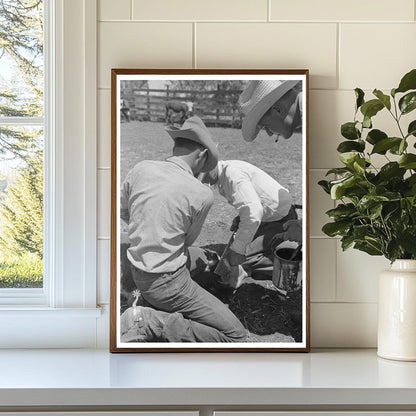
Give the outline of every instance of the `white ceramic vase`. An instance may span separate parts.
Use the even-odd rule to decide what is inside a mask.
[[[388,359],[406,361],[416,361],[416,260],[396,260],[391,266],[390,270],[383,271],[380,276],[379,281],[378,324],[378,356]]]

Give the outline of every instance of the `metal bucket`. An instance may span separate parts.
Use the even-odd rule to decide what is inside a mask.
[[[300,283],[298,279],[302,257],[302,252],[299,250],[293,258],[296,248],[287,247],[281,248],[277,247],[274,251],[273,271],[272,278],[273,283],[279,291],[287,294],[296,290],[300,287]]]

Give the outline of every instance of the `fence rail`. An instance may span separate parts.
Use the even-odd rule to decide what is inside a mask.
[[[206,91],[188,90],[156,89],[149,89],[147,88],[141,89],[126,88],[121,91],[121,97],[129,103],[130,113],[130,120],[165,122],[166,118],[165,103],[174,100],[193,103],[193,114],[199,116],[207,126],[215,126],[241,128],[242,119],[237,104],[241,90],[221,90],[221,89]]]

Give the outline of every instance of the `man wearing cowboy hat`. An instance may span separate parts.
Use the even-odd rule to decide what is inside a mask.
[[[120,316],[121,342],[157,340],[168,342],[238,342],[246,339],[247,331],[231,311],[218,299],[206,291],[191,279],[189,268],[189,248],[197,238],[213,201],[213,192],[196,178],[199,173],[211,171],[217,165],[218,159],[217,149],[208,130],[200,118],[195,116],[186,120],[181,128],[173,126],[166,127],[166,131],[174,141],[173,155],[164,161],[141,161],[128,173],[121,191],[121,216],[129,225],[128,229],[130,244],[127,255],[133,267],[133,278],[144,300],[154,307],[132,306]]]
[[[290,138],[295,131],[300,131],[302,127],[302,100],[301,83],[296,80],[254,80],[248,82],[247,86],[240,95],[238,104],[241,112],[244,116],[242,124],[242,133],[244,140],[249,142],[254,140],[260,131],[263,127],[269,136],[277,135],[276,142],[281,135],[286,139]]]
[[[248,82],[247,86],[240,95],[238,103],[241,112],[244,116],[242,124],[242,135],[245,141],[251,142],[256,138],[261,129],[264,129],[269,136],[276,134],[276,143],[281,135],[286,139],[291,138],[295,132],[302,131],[302,97],[301,82],[294,80],[253,80]],[[292,219],[283,225],[283,233],[280,235],[286,240],[295,241],[300,243],[302,240],[302,221],[299,219]]]

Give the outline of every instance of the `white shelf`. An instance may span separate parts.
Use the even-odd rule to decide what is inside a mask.
[[[310,353],[232,353],[226,354],[212,353],[173,353],[111,354],[104,350],[0,350],[0,409],[21,407],[104,406],[261,406],[287,407],[294,406],[400,406],[409,406],[416,409],[416,363],[397,362],[378,358],[375,350],[316,350]]]

